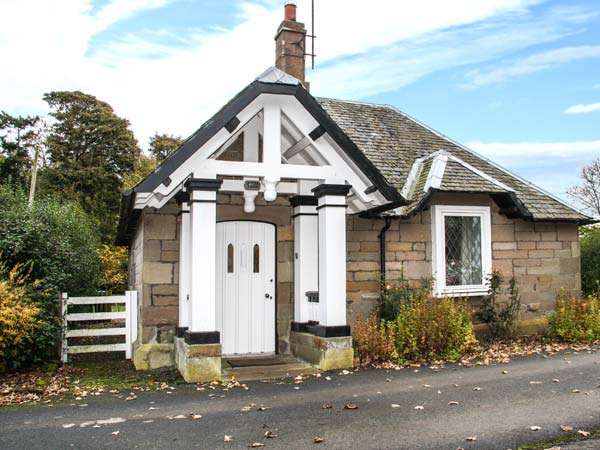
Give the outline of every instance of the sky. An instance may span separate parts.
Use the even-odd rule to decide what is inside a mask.
[[[600,0],[437,0],[401,1],[383,0],[315,0],[315,70],[306,69],[312,95],[379,103],[391,104],[451,138],[462,143],[563,199],[567,188],[577,183],[581,167],[600,156]],[[53,90],[81,90],[110,103],[119,115],[126,118],[143,148],[155,132],[188,136],[234,95],[274,62],[274,34],[283,16],[283,0],[1,0],[0,53],[4,62],[0,75],[0,109],[12,114],[48,114],[42,95]],[[298,19],[310,26],[310,0],[298,0]]]

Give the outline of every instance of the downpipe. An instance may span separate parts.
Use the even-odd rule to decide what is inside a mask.
[[[385,225],[381,229],[378,237],[380,245],[380,273],[382,280],[385,280],[386,270],[386,233],[389,229],[391,225],[392,219],[391,217],[385,217]]]

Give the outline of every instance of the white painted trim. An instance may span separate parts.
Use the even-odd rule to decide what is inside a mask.
[[[179,327],[189,327],[189,309],[190,293],[191,277],[190,273],[191,265],[191,216],[189,202],[181,202],[181,213],[179,216],[179,253],[180,257],[179,266],[179,299],[178,303],[179,317]]]
[[[113,312],[91,313],[75,313],[67,314],[66,317],[67,321],[88,321],[107,320],[126,319],[126,311],[121,311],[119,312]]]
[[[108,296],[86,297],[71,297],[67,299],[67,305],[84,305],[107,304],[117,304],[126,302],[126,295],[120,296]]]
[[[330,326],[346,325],[346,262],[347,258],[346,249],[346,208],[339,206],[345,204],[345,196],[326,195],[318,199],[318,262],[319,277],[318,281],[319,291],[319,321],[321,325]]]
[[[434,279],[434,291],[436,295],[475,296],[487,294],[488,288],[488,277],[492,269],[491,217],[490,216],[490,207],[478,206],[432,205],[431,211],[432,259],[432,272]],[[445,237],[445,228],[444,221],[446,216],[469,216],[481,218],[482,274],[483,283],[480,285],[446,286]]]
[[[319,290],[319,248],[318,235],[319,231],[317,211],[316,206],[310,205],[300,205],[293,208],[294,222],[294,321],[303,323],[312,320],[318,320],[318,311],[311,311],[315,304],[309,304],[306,292]]]
[[[448,159],[448,155],[443,152],[438,152],[433,158],[430,170],[425,184],[423,189],[426,193],[431,189],[439,189],[442,183],[446,166]]]
[[[88,329],[84,329],[68,330],[66,334],[67,338],[76,337],[87,337],[106,336],[123,335],[124,328],[108,328]]]
[[[74,354],[96,352],[102,352],[123,351],[127,352],[128,347],[126,343],[120,343],[116,344],[99,344],[91,345],[69,346],[69,353]],[[126,359],[131,359],[130,357]]]
[[[491,183],[496,185],[503,189],[504,189],[510,192],[514,192],[514,189],[508,186],[486,173],[478,169],[466,162],[452,154],[446,152],[448,156],[448,158],[460,164],[467,169],[473,172]]]
[[[190,193],[191,236],[190,243],[191,252],[190,275],[191,279],[189,309],[189,330],[193,332],[216,331],[216,269],[215,265],[216,247],[216,192],[195,190]],[[197,202],[197,200],[204,200],[204,202]]]
[[[222,184],[219,190],[220,193],[228,192],[243,193],[245,192],[244,185],[245,180],[224,179]],[[279,182],[278,187],[278,193],[283,194],[290,195],[294,195],[298,194],[298,183],[294,182]],[[260,185],[259,192],[264,192],[264,186]]]

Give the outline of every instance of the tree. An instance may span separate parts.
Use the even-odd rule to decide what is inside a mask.
[[[129,127],[129,122],[115,114],[111,106],[93,96],[78,91],[72,92],[63,91],[44,94],[44,99],[52,110],[51,115],[55,120],[47,140],[49,166],[40,173],[40,184],[46,192],[58,192],[63,196],[77,200],[81,205],[97,222],[102,240],[107,243],[113,241],[117,223],[120,203],[120,190],[123,178],[134,169],[134,164],[140,153],[135,137]]]
[[[585,208],[591,212],[594,216],[600,217],[600,157],[590,164],[583,167],[580,177],[582,181],[580,185],[574,186],[567,191],[567,194],[573,198]]]
[[[147,156],[142,153],[138,158],[135,163],[134,167],[134,171],[129,173],[124,176],[122,186],[122,190],[126,190],[130,189],[136,185],[156,168],[158,163],[156,159],[152,156]]]
[[[35,116],[12,116],[1,110],[0,115],[0,156],[0,181],[4,182],[8,182],[17,186],[25,187],[29,178],[29,174],[32,166],[32,160],[31,156],[35,147],[41,145],[40,141],[43,134],[40,129],[43,124],[42,118]]]
[[[166,134],[160,134],[156,133],[150,138],[149,147],[149,151],[151,155],[155,157],[159,164],[165,159],[182,144],[183,138],[177,136]]]

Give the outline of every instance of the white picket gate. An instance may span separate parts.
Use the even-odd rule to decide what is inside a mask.
[[[125,351],[126,359],[132,359],[132,345],[137,338],[137,291],[126,291],[124,295],[85,297],[69,297],[67,293],[62,293],[61,298],[62,302],[63,332],[61,358],[63,362],[67,362],[69,354],[121,351]],[[84,345],[68,345],[68,339],[79,337],[98,337],[100,336],[125,336],[125,343]],[[102,328],[69,329],[69,322],[109,320],[125,319],[125,327]],[[125,311],[109,312],[95,312],[77,313],[69,312],[69,307],[75,305],[100,305],[107,304],[125,305]]]

